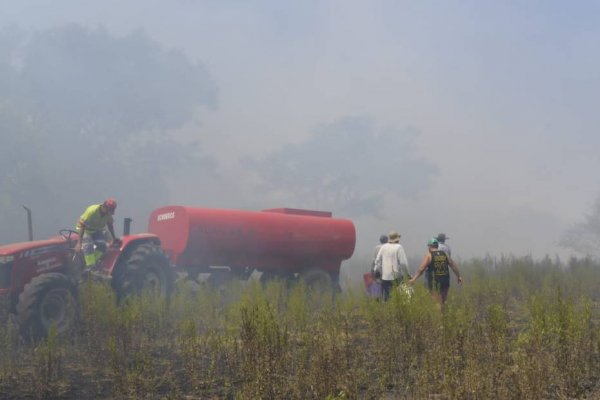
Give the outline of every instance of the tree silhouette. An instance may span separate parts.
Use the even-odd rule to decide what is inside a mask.
[[[600,258],[600,197],[598,197],[589,211],[585,216],[583,221],[576,224],[566,231],[561,240],[561,245],[585,256],[596,258]]]
[[[176,142],[171,132],[193,119],[199,107],[216,108],[216,87],[204,66],[192,62],[182,53],[162,47],[140,31],[121,37],[114,36],[101,28],[90,30],[78,25],[68,25],[31,34],[14,29],[0,31],[0,125],[2,140],[0,164],[0,222],[14,224],[23,219],[21,204],[27,204],[34,210],[37,230],[47,234],[74,222],[87,204],[111,196],[119,197],[121,204],[135,204],[140,219],[167,198],[164,175],[181,168],[208,164],[200,149],[192,144]],[[14,240],[23,236],[2,230],[0,241]]]
[[[259,160],[246,160],[247,164],[259,176],[261,189],[283,198],[287,203],[302,207],[334,210],[340,214],[351,216],[376,215],[382,207],[384,195],[393,195],[404,197],[416,196],[427,187],[430,178],[437,173],[437,168],[431,163],[417,156],[414,141],[417,132],[410,130],[387,129],[377,130],[369,117],[347,117],[319,127],[309,139],[297,145],[288,145]]]

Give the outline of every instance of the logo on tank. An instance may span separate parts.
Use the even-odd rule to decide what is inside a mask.
[[[175,217],[175,212],[173,211],[171,212],[165,213],[157,215],[157,220],[158,222],[167,220],[174,219]]]

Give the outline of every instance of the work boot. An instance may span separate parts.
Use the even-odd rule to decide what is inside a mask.
[[[86,267],[88,266],[84,267],[81,273],[81,280],[83,281],[87,281],[90,279],[92,272],[92,267]]]
[[[93,266],[84,270],[88,280],[101,281],[110,281],[111,277],[111,276],[106,274],[103,270],[99,262]]]
[[[85,280],[89,279],[93,274],[99,272],[100,267],[99,266],[97,262],[96,264],[89,266],[86,265],[83,270],[82,273],[82,278]]]

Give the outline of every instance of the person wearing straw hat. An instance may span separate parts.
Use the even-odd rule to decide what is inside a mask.
[[[405,278],[411,278],[408,269],[408,261],[403,247],[399,242],[401,235],[395,231],[391,231],[388,236],[388,242],[382,245],[375,259],[374,274],[381,273],[382,297],[384,302],[389,299],[390,291],[395,282]]]
[[[449,254],[438,249],[439,243],[437,238],[432,238],[427,242],[428,251],[425,255],[415,276],[408,283],[413,284],[427,269],[427,284],[432,296],[437,302],[440,307],[443,306],[446,301],[450,285],[450,277],[449,268],[453,271],[457,277],[458,284],[462,284],[463,279],[457,266]]]

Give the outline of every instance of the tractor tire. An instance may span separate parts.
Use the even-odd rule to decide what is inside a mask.
[[[322,269],[316,268],[312,268],[301,273],[300,278],[304,283],[310,292],[333,292],[335,288],[334,282],[331,275],[326,271]]]
[[[47,273],[35,277],[25,286],[23,291],[19,296],[16,308],[16,318],[21,334],[27,339],[38,340],[44,338],[48,335],[51,326],[55,326],[57,333],[62,336],[74,326],[78,311],[77,299],[78,295],[77,283],[69,277],[60,273]]]
[[[121,261],[118,270],[117,276],[113,277],[112,285],[117,295],[117,299],[121,301],[131,296],[136,296],[147,292],[157,296],[169,298],[172,292],[174,284],[174,278],[168,258],[159,246],[151,243],[145,243],[139,245],[128,254],[125,259]]]

